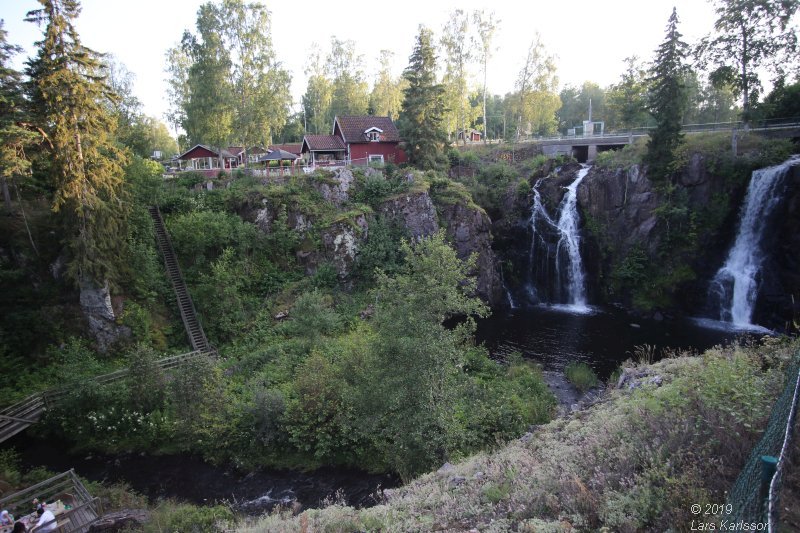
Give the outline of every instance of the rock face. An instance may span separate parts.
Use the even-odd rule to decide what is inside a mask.
[[[80,304],[84,315],[88,322],[90,333],[94,337],[100,352],[105,352],[113,345],[123,340],[131,337],[131,330],[127,326],[117,325],[107,281],[101,288],[90,282],[82,282],[80,289]]]
[[[340,279],[346,278],[351,272],[355,262],[359,245],[368,238],[368,221],[364,215],[358,215],[355,219],[336,223],[323,230],[321,234],[323,257],[332,263]]]
[[[475,274],[477,278],[476,293],[485,301],[493,306],[497,305],[503,300],[503,289],[497,257],[492,249],[491,221],[483,210],[462,203],[452,204],[440,207],[441,217],[447,228],[446,233],[449,240],[455,249],[459,258],[466,259],[475,253],[476,261]]]
[[[316,189],[318,190],[325,200],[339,206],[348,201],[349,197],[349,191],[355,179],[351,170],[346,168],[337,169],[329,179],[319,179],[313,182]]]
[[[399,223],[403,224],[414,239],[435,233],[439,228],[437,217],[437,213],[430,196],[427,192],[409,192],[390,199],[380,205],[378,212]]]
[[[645,244],[651,253],[655,253],[658,243],[653,231],[657,221],[655,211],[659,204],[657,196],[650,182],[637,165],[627,170],[619,169],[612,171],[591,172],[578,188],[578,202],[583,212],[602,224],[610,239],[619,244],[621,249],[626,251],[635,244]]]

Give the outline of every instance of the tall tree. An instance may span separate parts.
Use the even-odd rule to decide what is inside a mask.
[[[356,53],[355,42],[351,40],[343,41],[338,39],[334,36],[331,40],[331,50],[327,61],[327,65],[332,82],[331,117],[346,115],[363,115],[367,113],[369,102],[369,96],[368,85],[364,79],[363,68],[363,57]]]
[[[472,60],[472,54],[468,35],[469,31],[469,15],[460,9],[451,12],[450,18],[444,27],[441,42],[444,52],[445,72],[443,83],[445,89],[446,121],[448,133],[460,131],[465,133],[467,122],[467,111],[469,107],[467,86],[469,65]],[[466,143],[466,134],[464,133],[464,143]]]
[[[184,103],[186,118],[184,129],[192,144],[206,143],[217,148],[220,154],[220,166],[222,166],[222,148],[227,145],[233,133],[234,107],[235,103],[231,73],[232,64],[230,53],[223,39],[225,29],[218,6],[209,3],[199,6],[196,25],[198,35],[184,34],[183,44],[192,62],[187,76],[188,100]]]
[[[242,0],[224,0],[220,11],[226,47],[231,53],[234,100],[235,104],[234,133],[235,140],[244,147],[246,153],[248,148],[257,144],[268,145],[285,123],[289,114],[290,96],[290,75],[276,60],[271,38],[271,16],[266,7],[259,3],[246,3]]]
[[[500,24],[500,20],[495,18],[495,14],[491,11],[488,15],[484,10],[476,10],[473,14],[473,23],[477,31],[480,43],[480,55],[483,73],[482,110],[484,137],[484,143],[488,142],[489,135],[489,131],[487,127],[487,94],[488,64],[494,50],[492,46],[494,35]]]
[[[715,33],[703,39],[696,50],[703,66],[710,64],[717,67],[714,76],[717,80],[726,79],[734,84],[742,99],[742,108],[745,119],[749,118],[751,107],[757,102],[761,87],[758,69],[765,68],[777,77],[782,77],[788,68],[797,68],[797,28],[791,24],[800,4],[800,0],[714,0],[717,18],[714,25]]]
[[[476,298],[470,295],[476,283],[466,275],[474,266],[474,261],[465,263],[458,259],[454,250],[445,242],[443,231],[409,246],[405,241],[400,247],[406,260],[394,278],[382,272],[377,279],[374,327],[376,332],[371,345],[367,374],[370,385],[361,419],[378,426],[367,430],[380,431],[384,434],[381,445],[391,466],[406,479],[448,459],[458,436],[453,410],[459,391],[459,370],[463,365],[464,343],[468,341],[474,328],[473,316],[484,316],[487,308]],[[455,328],[444,327],[443,322],[454,315],[470,317]]]
[[[625,130],[645,126],[651,119],[647,107],[647,72],[636,55],[625,58],[626,70],[622,75],[619,82],[609,87],[607,91],[607,101],[608,117],[607,126],[612,129],[620,129]]]
[[[102,284],[115,277],[118,271],[125,220],[125,205],[121,197],[125,156],[111,141],[115,125],[107,104],[113,96],[104,76],[100,55],[82,44],[73,23],[81,11],[76,0],[39,0],[42,8],[28,13],[26,20],[45,26],[43,40],[37,43],[38,53],[28,64],[26,71],[30,79],[30,98],[37,110],[37,117],[52,141],[51,168],[54,192],[52,210],[60,215],[65,229],[65,244],[69,253],[68,272],[75,281],[82,284]]]
[[[379,59],[380,65],[380,70],[376,81],[370,96],[370,103],[369,108],[371,114],[379,116],[388,116],[396,120],[403,102],[403,91],[407,85],[407,81],[403,77],[395,78],[392,74],[392,63],[393,53],[388,50],[381,50]]]
[[[330,111],[333,89],[331,81],[327,76],[321,51],[318,44],[314,43],[308,57],[307,67],[305,73],[308,78],[306,91],[302,98],[302,102],[306,125],[306,133],[321,134],[330,129],[331,117]]]
[[[554,58],[548,54],[538,34],[530,44],[524,65],[517,79],[512,105],[516,115],[517,125],[516,137],[518,141],[524,127],[528,127],[531,132],[542,134],[554,133],[556,129],[556,113],[562,105],[557,92],[558,81]]]
[[[423,169],[432,169],[441,167],[444,162],[444,148],[447,139],[443,124],[443,101],[444,89],[436,80],[436,59],[433,42],[433,35],[430,29],[420,26],[415,46],[403,75],[410,85],[405,89],[400,124],[400,131],[409,160],[414,165]]]
[[[681,131],[683,120],[687,107],[687,92],[686,83],[688,68],[685,63],[689,47],[681,39],[682,35],[677,28],[679,22],[676,10],[674,7],[667,26],[665,40],[656,51],[656,55],[650,74],[649,106],[656,123],[655,129],[651,131],[648,143],[647,161],[649,166],[649,175],[656,180],[663,179],[671,174],[676,148],[683,142],[683,135]]]
[[[12,208],[12,203],[9,183],[18,176],[26,175],[30,168],[30,162],[26,154],[26,150],[37,138],[36,134],[19,125],[26,117],[25,103],[20,73],[10,67],[9,63],[12,56],[22,50],[17,46],[7,43],[7,34],[0,19],[0,186],[5,207],[10,212]]]
[[[192,61],[189,55],[188,43],[190,39],[189,32],[185,32],[181,43],[167,50],[165,57],[166,61],[165,72],[167,76],[167,95],[169,106],[166,116],[167,121],[173,128],[177,135],[180,130],[184,130],[187,121],[186,112],[186,106],[189,100],[189,88],[188,83],[189,71]]]

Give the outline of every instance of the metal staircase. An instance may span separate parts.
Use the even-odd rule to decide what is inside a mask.
[[[158,207],[153,206],[148,208],[154,223],[156,236],[159,248],[164,258],[167,274],[175,291],[182,320],[186,329],[193,350],[206,352],[213,351],[198,320],[196,311],[179,267],[175,253]]]

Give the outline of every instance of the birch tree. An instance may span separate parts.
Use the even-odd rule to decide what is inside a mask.
[[[458,9],[452,12],[449,20],[444,28],[441,43],[444,52],[445,72],[443,83],[445,91],[446,111],[446,120],[448,132],[466,131],[467,111],[469,107],[467,86],[469,64],[472,60],[472,55],[469,44],[469,16],[462,10]]]
[[[495,33],[498,29],[501,21],[495,17],[494,11],[487,14],[484,10],[476,10],[473,14],[473,23],[478,34],[480,45],[480,55],[483,73],[482,110],[484,139],[484,143],[488,142],[487,101],[487,92],[488,64],[493,52],[492,44]]]
[[[515,87],[516,91],[512,98],[512,107],[515,111],[517,122],[516,140],[519,140],[524,128],[529,128],[531,132],[542,134],[548,134],[556,131],[556,112],[561,108],[561,102],[557,92],[558,81],[554,58],[548,54],[537,33],[536,38],[532,41],[528,49],[525,62],[518,76]]]

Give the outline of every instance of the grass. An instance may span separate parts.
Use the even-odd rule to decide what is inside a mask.
[[[599,381],[597,376],[593,370],[586,363],[578,362],[570,362],[565,369],[565,374],[568,381],[574,385],[580,392],[584,392],[597,385]]]

